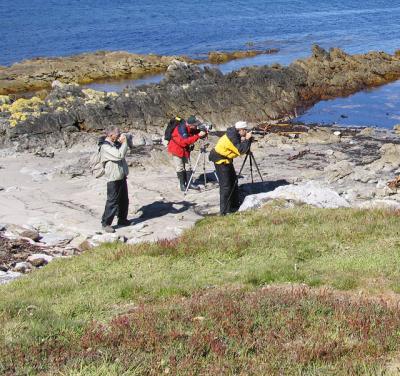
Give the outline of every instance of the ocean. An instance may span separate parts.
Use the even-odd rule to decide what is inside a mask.
[[[124,50],[137,53],[184,54],[194,57],[202,57],[212,50],[233,50],[279,48],[279,53],[272,55],[263,55],[226,64],[220,67],[225,72],[247,65],[259,65],[275,63],[288,64],[294,60],[310,55],[311,45],[316,43],[325,48],[339,47],[350,53],[364,53],[374,49],[391,53],[400,48],[400,35],[398,24],[400,17],[400,4],[382,0],[374,1],[370,0],[356,1],[321,0],[312,2],[305,0],[292,1],[286,0],[265,1],[257,0],[201,0],[184,1],[170,0],[116,0],[112,1],[98,0],[68,0],[64,1],[48,0],[0,0],[0,65],[10,65],[21,60],[42,56],[63,56],[99,50]],[[348,125],[364,125],[366,119],[349,114],[351,107],[358,110],[365,104],[372,92],[375,102],[377,95],[382,103],[390,102],[380,115],[375,117],[370,125],[390,127],[398,123],[400,100],[396,94],[400,86],[395,84],[387,89],[380,88],[367,92],[360,98],[353,96],[345,99],[350,102],[335,104],[332,100],[324,103],[330,108],[341,108],[335,115],[330,114],[322,108],[315,107],[301,118],[305,121],[320,121],[338,119],[340,123],[353,123]],[[344,111],[343,106],[347,108],[347,114],[338,113]],[[113,86],[106,86],[105,90],[111,90]],[[149,81],[157,81],[157,77]]]

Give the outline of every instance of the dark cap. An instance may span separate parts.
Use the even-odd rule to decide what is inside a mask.
[[[198,125],[196,124],[200,123],[194,115],[192,115],[187,119],[187,123],[191,125]]]

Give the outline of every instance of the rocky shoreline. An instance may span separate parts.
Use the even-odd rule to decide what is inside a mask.
[[[132,226],[117,228],[116,234],[101,234],[99,221],[105,200],[105,181],[91,177],[87,166],[90,157],[95,148],[95,136],[79,143],[67,150],[53,149],[53,153],[19,153],[4,156],[1,161],[0,178],[2,185],[0,192],[1,221],[0,245],[0,283],[5,283],[60,257],[68,257],[89,251],[93,247],[104,242],[121,242],[132,244],[144,241],[154,241],[179,236],[185,228],[191,227],[199,218],[217,213],[219,205],[218,186],[213,176],[211,166],[207,166],[208,185],[204,187],[201,172],[197,171],[196,179],[202,189],[185,196],[177,189],[176,178],[172,162],[157,136],[137,131],[134,135],[134,145],[128,156],[130,175],[128,182],[131,200],[129,217],[132,221]],[[245,199],[241,210],[246,210],[278,200],[279,204],[289,208],[299,204],[330,208],[343,207],[364,209],[377,208],[398,212],[400,208],[400,184],[396,178],[400,173],[400,137],[394,131],[374,128],[302,127],[284,127],[274,126],[263,136],[257,136],[258,141],[253,144],[253,151],[264,179],[264,184],[254,174],[255,182],[251,183],[249,166],[245,166],[240,183],[242,194]],[[211,135],[209,141],[211,145],[216,141],[217,135]],[[237,158],[236,169],[240,168],[243,159]],[[198,157],[195,150],[193,158]]]
[[[0,208],[0,283],[4,283],[43,266],[56,258],[77,255],[105,242],[124,242],[130,244],[176,237],[202,217],[218,213],[218,186],[210,169],[207,175],[208,185],[204,186],[201,174],[196,177],[202,191],[183,196],[177,189],[173,164],[161,142],[162,129],[168,118],[178,113],[184,116],[195,113],[222,129],[241,118],[255,125],[266,123],[265,134],[258,136],[253,150],[265,182],[251,183],[248,168],[240,182],[244,200],[242,211],[279,199],[287,208],[300,203],[321,207],[381,208],[400,211],[400,180],[400,139],[396,130],[328,127],[278,124],[270,120],[291,117],[320,100],[349,94],[364,88],[383,84],[400,77],[400,54],[371,53],[351,56],[336,48],[328,52],[314,45],[312,57],[294,62],[288,67],[272,66],[246,68],[224,75],[218,70],[175,61],[170,65],[162,82],[126,90],[121,93],[106,93],[82,88],[78,85],[53,81],[52,90],[45,98],[16,99],[9,96],[0,96]],[[128,183],[131,200],[129,216],[133,226],[118,228],[116,234],[101,234],[99,221],[105,200],[105,182],[101,179],[94,179],[90,174],[88,166],[99,132],[111,124],[132,132],[132,147],[127,158],[130,169]],[[215,133],[209,140],[210,146],[218,139]],[[242,161],[235,161],[237,170]]]
[[[205,59],[195,59],[185,56],[162,56],[153,54],[145,55],[135,54],[122,51],[99,51],[92,53],[86,53],[73,56],[53,58],[37,58],[16,63],[9,67],[0,67],[0,95],[19,94],[49,89],[53,80],[59,80],[65,83],[72,83],[85,84],[106,79],[137,79],[149,75],[165,72],[170,64],[174,61],[178,61],[195,64],[202,64],[206,63],[219,64],[238,59],[252,57],[262,54],[270,54],[278,52],[277,48],[265,50],[253,50],[226,52],[211,51]]]
[[[170,118],[178,113],[184,117],[194,113],[215,124],[220,130],[239,119],[244,119],[252,124],[296,116],[320,100],[348,95],[363,89],[384,84],[400,77],[400,52],[392,55],[381,52],[372,52],[361,55],[349,55],[338,49],[332,49],[328,52],[314,45],[312,57],[296,61],[287,67],[278,65],[246,68],[224,75],[217,69],[207,67],[203,68],[183,62],[176,61],[168,67],[165,77],[159,84],[152,84],[127,89],[120,93],[108,93],[85,89],[73,84],[66,85],[57,81],[53,82],[53,89],[45,99],[37,98],[12,100],[8,95],[0,98],[0,145],[26,151],[42,143],[57,144],[68,147],[77,137],[76,133],[100,131],[110,125],[117,125],[126,130],[140,130],[148,132],[160,132]]]

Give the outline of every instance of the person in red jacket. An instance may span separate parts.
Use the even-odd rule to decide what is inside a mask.
[[[172,154],[180,186],[181,191],[185,191],[192,173],[190,161],[190,153],[191,149],[190,145],[194,144],[199,139],[205,136],[206,132],[202,131],[198,131],[197,126],[200,123],[195,116],[191,116],[186,120],[182,121],[181,125],[175,127],[172,133],[171,139],[168,144],[168,152]]]

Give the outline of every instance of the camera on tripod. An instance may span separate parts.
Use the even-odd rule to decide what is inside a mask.
[[[200,131],[203,131],[207,133],[212,130],[213,126],[211,123],[201,123],[197,125],[197,129]]]

